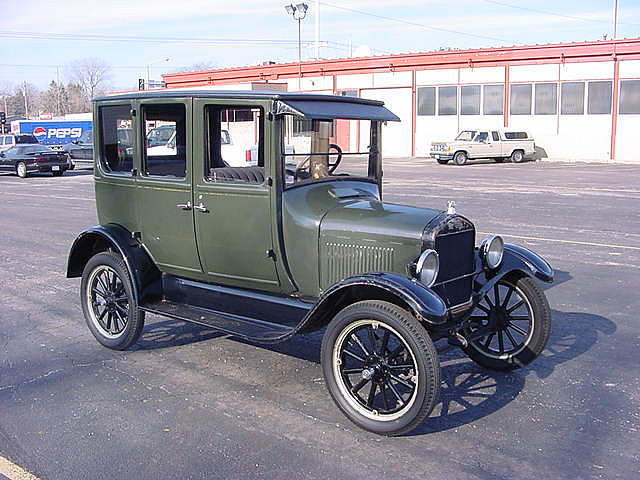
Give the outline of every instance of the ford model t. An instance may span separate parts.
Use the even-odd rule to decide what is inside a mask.
[[[553,270],[540,256],[518,245],[504,244],[500,236],[490,235],[476,248],[474,224],[450,208],[446,212],[385,203],[382,199],[381,134],[384,122],[399,120],[381,102],[343,97],[279,93],[172,90],[114,95],[94,101],[95,194],[100,225],[81,232],[70,251],[67,276],[81,278],[81,302],[88,327],[100,343],[112,349],[126,349],[139,340],[146,312],[197,323],[252,341],[270,343],[285,341],[296,334],[325,328],[320,358],[328,389],[338,407],[357,425],[379,434],[394,435],[412,430],[434,409],[440,389],[440,365],[434,341],[442,340],[459,347],[473,360],[489,369],[510,370],[528,364],[542,352],[550,332],[550,307],[535,279],[552,282]],[[149,132],[169,129],[169,143],[159,146],[150,141]],[[128,143],[120,131],[131,131]]]

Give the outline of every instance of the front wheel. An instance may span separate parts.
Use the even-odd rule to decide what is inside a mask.
[[[489,369],[507,371],[522,367],[533,361],[543,350],[550,335],[551,321],[551,311],[544,293],[532,278],[524,276],[503,278],[483,298],[472,313],[469,323],[463,334],[469,341],[468,346],[464,348],[469,357],[477,363]]]
[[[133,294],[133,286],[129,277],[127,268],[121,256],[112,252],[104,252],[94,255],[87,263],[82,274],[81,289],[81,302],[86,322],[91,332],[102,345],[115,350],[125,350],[135,343],[140,336],[144,325],[144,312],[139,310]]]
[[[408,312],[393,304],[382,301],[362,301],[348,306],[337,314],[328,326],[323,339],[321,353],[321,363],[329,392],[336,404],[350,420],[359,426],[374,433],[391,436],[408,432],[418,425],[430,414],[438,399],[440,387],[440,364],[434,345],[424,327]]]
[[[466,153],[462,151],[458,152],[456,152],[453,158],[454,163],[457,165],[465,165],[467,162],[468,158]]]
[[[25,163],[23,162],[19,162],[16,166],[16,174],[21,178],[26,178],[27,176],[27,168]]]

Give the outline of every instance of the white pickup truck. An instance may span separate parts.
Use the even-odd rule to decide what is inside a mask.
[[[535,153],[535,142],[524,130],[478,130],[462,130],[452,142],[432,142],[430,152],[430,157],[435,159],[441,164],[446,164],[451,160],[458,165],[465,165],[469,159],[476,159],[491,158],[500,163],[508,158],[515,163],[523,162],[525,156]]]

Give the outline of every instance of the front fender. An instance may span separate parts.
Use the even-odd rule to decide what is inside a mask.
[[[474,287],[474,297],[478,300],[482,298],[498,281],[507,275],[516,272],[532,277],[537,278],[542,281],[549,283],[553,282],[554,276],[554,270],[547,261],[533,251],[519,245],[506,243],[504,246],[504,253],[502,262],[499,268],[495,271],[490,272],[484,271],[475,278]],[[478,257],[477,262],[482,264]]]
[[[128,230],[118,224],[109,224],[90,227],[79,234],[72,246],[68,257],[67,274],[68,278],[80,277],[86,264],[93,255],[108,250],[116,251],[121,255],[127,267],[131,281],[134,287],[134,295],[138,303],[142,300],[143,292],[161,276],[153,261],[150,257]]]
[[[328,323],[338,311],[352,303],[363,300],[385,300],[406,305],[419,321],[432,325],[437,325],[445,323],[448,315],[446,305],[440,297],[429,288],[416,281],[395,273],[370,273],[347,278],[333,285],[322,294],[314,306],[300,324],[297,330],[303,332],[314,330]]]

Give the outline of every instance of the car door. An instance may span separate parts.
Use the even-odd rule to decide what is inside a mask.
[[[194,99],[194,213],[199,252],[203,267],[209,281],[226,285],[271,291],[280,291],[280,284],[276,270],[274,250],[272,240],[271,181],[265,174],[265,142],[270,141],[265,138],[265,107],[258,102],[240,101],[232,103],[201,99]],[[222,148],[223,135],[233,138],[234,147],[243,154],[244,166],[238,166],[237,158],[225,158],[232,153]]]
[[[138,108],[140,120],[136,145],[141,153],[141,170],[137,176],[138,222],[141,227],[141,241],[160,269],[165,272],[180,276],[199,278],[202,270],[197,250],[194,222],[191,161],[193,149],[191,132],[192,128],[192,100],[188,98],[157,98],[138,102]],[[149,148],[144,140],[148,131],[160,124],[174,125],[179,133],[176,149],[158,154],[149,152]],[[130,148],[123,133],[126,129],[122,128],[118,130],[118,147],[125,151]]]
[[[490,156],[489,135],[489,131],[479,131],[475,136],[469,148],[470,155],[468,156],[471,158],[485,158]]]

